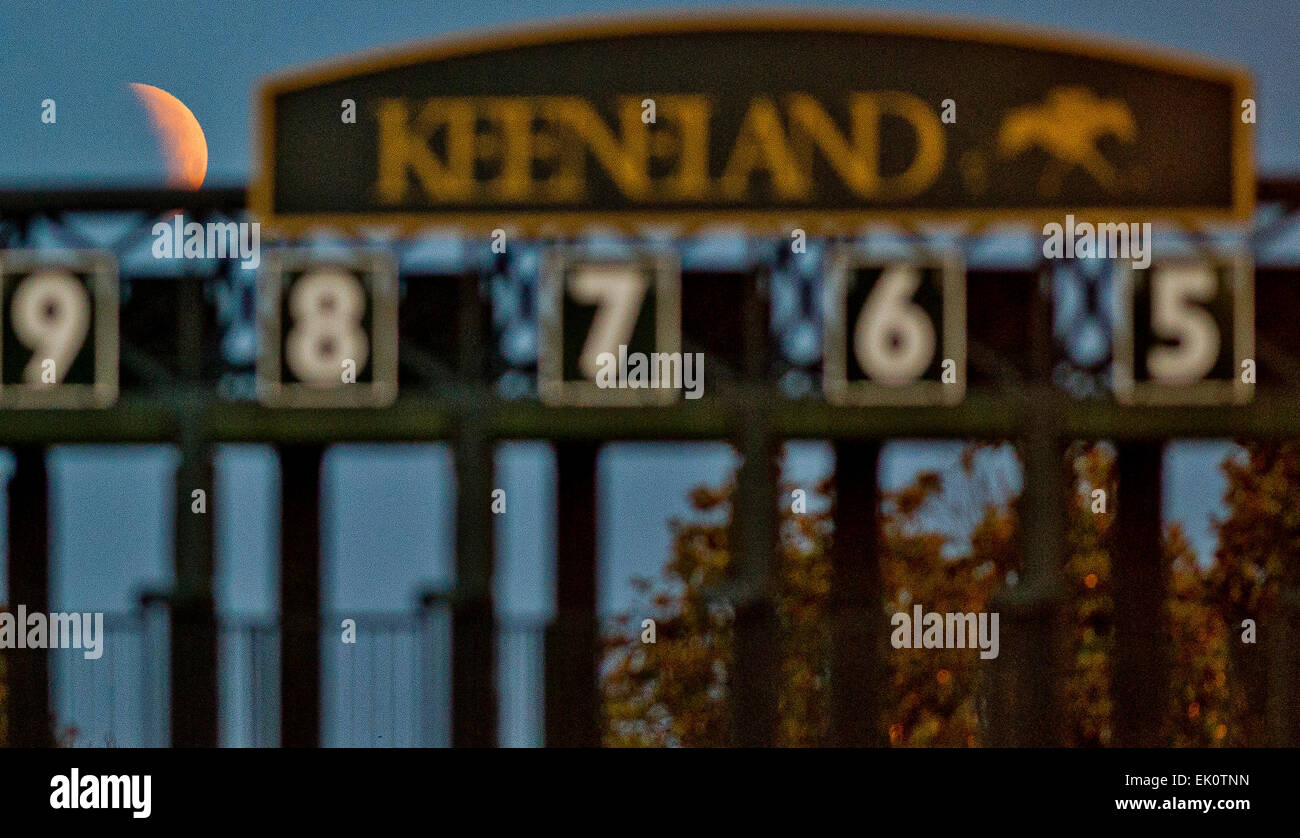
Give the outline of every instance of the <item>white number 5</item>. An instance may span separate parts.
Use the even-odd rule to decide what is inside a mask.
[[[1216,275],[1210,266],[1191,264],[1171,266],[1152,272],[1151,327],[1159,338],[1178,342],[1175,346],[1154,346],[1148,352],[1147,365],[1150,375],[1159,381],[1172,384],[1191,384],[1201,379],[1212,370],[1220,351],[1220,334],[1211,313],[1196,304],[1213,300],[1217,286]]]

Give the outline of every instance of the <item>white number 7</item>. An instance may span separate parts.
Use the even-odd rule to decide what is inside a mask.
[[[597,309],[592,326],[579,358],[579,367],[585,376],[594,379],[599,368],[597,360],[602,353],[617,354],[619,345],[626,345],[632,335],[648,283],[641,268],[631,265],[583,265],[569,281],[569,292],[574,300],[584,305],[596,305]]]

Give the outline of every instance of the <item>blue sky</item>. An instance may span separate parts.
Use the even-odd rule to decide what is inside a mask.
[[[209,184],[245,183],[250,174],[251,102],[257,78],[298,64],[442,34],[545,18],[650,9],[641,3],[514,0],[508,3],[316,2],[119,2],[49,0],[0,4],[6,46],[0,56],[0,186],[161,182],[162,170],[143,118],[124,87],[135,80],[163,87],[187,103],[204,126],[210,151]],[[418,587],[450,578],[452,502],[449,452],[438,446],[336,448],[328,457],[325,485],[326,603],[334,609],[406,609]],[[1259,83],[1259,164],[1264,172],[1300,172],[1300,148],[1293,139],[1300,120],[1300,17],[1292,0],[1251,2],[1021,2],[989,1],[819,4],[970,15],[1155,43],[1247,64]],[[59,450],[53,457],[55,602],[67,607],[125,609],[142,586],[165,583],[169,570],[171,452],[157,448]],[[733,460],[722,446],[629,445],[612,447],[602,460],[601,598],[608,609],[630,606],[629,576],[657,574],[667,556],[669,519],[687,514],[686,493],[692,485],[723,480]],[[275,603],[275,473],[265,449],[243,445],[220,451],[216,504],[222,605],[241,612],[267,611]],[[510,501],[500,534],[501,602],[506,610],[532,612],[548,607],[553,542],[553,463],[544,445],[514,444],[501,451],[499,470]],[[1165,503],[1169,516],[1183,521],[1202,555],[1213,547],[1210,517],[1219,509],[1223,486],[1217,467],[1227,449],[1221,442],[1171,445]],[[881,468],[886,485],[897,485],[921,467],[941,467],[956,458],[953,445],[893,445]],[[792,476],[810,482],[828,467],[826,447],[807,444],[791,458]],[[41,125],[38,106],[47,97],[58,102],[58,124]]]
[[[125,180],[162,177],[141,113],[135,110],[124,86],[135,80],[163,87],[188,104],[204,127],[210,149],[209,182],[243,183],[250,171],[251,101],[257,78],[295,65],[443,34],[557,17],[668,9],[719,9],[749,5],[725,2],[661,4],[599,0],[512,0],[508,2],[419,2],[320,0],[307,4],[277,0],[170,1],[44,0],[39,3],[14,0],[0,5],[0,31],[5,33],[6,50],[0,51],[0,106],[8,116],[0,126],[0,182]],[[1300,169],[1294,130],[1300,122],[1300,52],[1296,47],[1297,14],[1292,0],[1225,3],[1218,0],[976,0],[835,3],[828,0],[787,6],[940,13],[1052,27],[1171,47],[1248,65],[1258,81],[1260,165],[1265,171]],[[58,127],[43,126],[36,117],[41,99],[58,101]]]

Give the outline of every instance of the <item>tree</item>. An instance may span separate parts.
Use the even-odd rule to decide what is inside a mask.
[[[1230,514],[1219,526],[1219,548],[1208,581],[1209,597],[1221,607],[1229,636],[1229,680],[1238,726],[1228,729],[1227,744],[1263,744],[1267,743],[1265,710],[1268,694],[1266,663],[1271,636],[1261,633],[1256,643],[1242,642],[1243,621],[1251,620],[1259,627],[1278,615],[1280,593],[1300,582],[1300,563],[1294,558],[1300,554],[1300,442],[1254,442],[1246,445],[1242,457],[1226,459],[1223,468],[1228,480],[1226,499]]]
[[[653,598],[658,642],[643,644],[628,615],[606,637],[602,687],[606,714],[605,744],[633,746],[717,746],[727,742],[726,682],[731,650],[730,613],[706,594],[724,580],[729,560],[726,523],[674,522],[674,548],[660,584],[638,580],[640,590]],[[918,602],[931,612],[979,612],[1002,584],[1013,581],[1018,560],[1017,501],[985,473],[978,453],[988,446],[970,446],[954,474],[921,473],[905,488],[882,495],[880,529],[885,613],[905,611]],[[1073,657],[1065,685],[1064,739],[1071,745],[1107,745],[1110,740],[1109,658],[1112,634],[1111,565],[1107,544],[1112,514],[1092,511],[1094,488],[1114,496],[1113,452],[1107,445],[1079,445],[1069,453],[1077,479],[1069,513],[1069,553],[1065,562]],[[814,746],[826,742],[828,726],[829,641],[826,612],[831,580],[829,550],[833,536],[829,510],[811,511],[804,514],[784,510],[781,521],[778,602],[782,625],[779,743]],[[1232,743],[1243,736],[1227,687],[1227,627],[1213,596],[1215,573],[1203,571],[1178,527],[1168,528],[1164,549],[1172,575],[1167,617],[1175,649],[1170,706],[1172,745],[1207,745]],[[889,656],[890,691],[881,725],[893,745],[970,746],[981,742],[980,693],[984,667],[971,649],[896,649]],[[727,507],[732,485],[697,489],[690,499],[701,513]],[[833,485],[822,484],[813,497],[833,499]]]
[[[710,600],[706,593],[724,580],[729,562],[727,525],[675,521],[674,549],[657,590],[649,579],[636,582],[641,593],[653,595],[658,642],[642,644],[630,614],[607,637],[603,684],[606,722],[605,743],[611,745],[723,745],[727,740],[726,679],[732,639],[729,609]],[[1006,509],[987,502],[972,536],[972,554],[952,560],[942,556],[948,537],[923,526],[924,512],[937,504],[944,482],[938,474],[926,472],[903,490],[885,495],[881,527],[889,611],[902,610],[910,601],[923,602],[929,610],[979,611],[1013,561],[1014,527]],[[829,510],[797,514],[786,508],[781,517],[779,603],[782,626],[779,742],[788,745],[813,745],[825,743],[829,719],[828,669],[829,643],[825,617],[830,586],[829,550],[832,531]],[[892,741],[901,744],[973,745],[979,724],[973,689],[980,676],[968,650],[940,650],[936,669],[935,651],[898,650],[892,681],[891,713],[882,721]],[[691,496],[692,506],[702,514],[728,505],[732,488],[730,484],[717,489],[699,488]],[[814,495],[829,499],[832,486],[823,483]]]

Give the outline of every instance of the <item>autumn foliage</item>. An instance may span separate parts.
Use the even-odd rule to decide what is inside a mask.
[[[1222,547],[1210,568],[1203,568],[1177,525],[1165,528],[1163,546],[1170,576],[1165,616],[1173,647],[1167,733],[1169,743],[1184,746],[1260,744],[1260,709],[1244,698],[1246,689],[1236,632],[1242,615],[1258,615],[1274,594],[1270,583],[1300,546],[1300,447],[1252,451],[1248,464],[1226,463],[1230,517],[1222,526]],[[659,583],[641,579],[639,586],[652,603],[657,624],[656,643],[641,643],[638,623],[627,617],[606,638],[603,680],[606,744],[618,746],[717,746],[728,742],[727,675],[733,645],[728,610],[707,595],[725,579],[729,561],[726,523],[675,522],[674,549]],[[907,610],[914,601],[934,612],[983,611],[998,588],[1015,582],[1018,553],[1017,499],[990,491],[977,446],[971,446],[951,474],[921,473],[909,486],[882,496],[880,527],[886,614]],[[1109,661],[1112,641],[1112,565],[1107,546],[1113,510],[1094,512],[1094,488],[1114,496],[1113,451],[1106,445],[1077,445],[1068,453],[1077,479],[1068,518],[1070,554],[1065,557],[1070,658],[1063,696],[1062,736],[1070,746],[1103,746],[1112,743]],[[799,515],[786,506],[781,519],[779,608],[782,624],[779,742],[795,746],[824,745],[828,738],[830,638],[827,625],[833,484],[817,487],[822,503]],[[982,740],[981,684],[988,666],[972,649],[889,649],[889,691],[879,733],[897,746],[979,746]],[[731,487],[696,489],[690,500],[701,513],[728,508]]]

